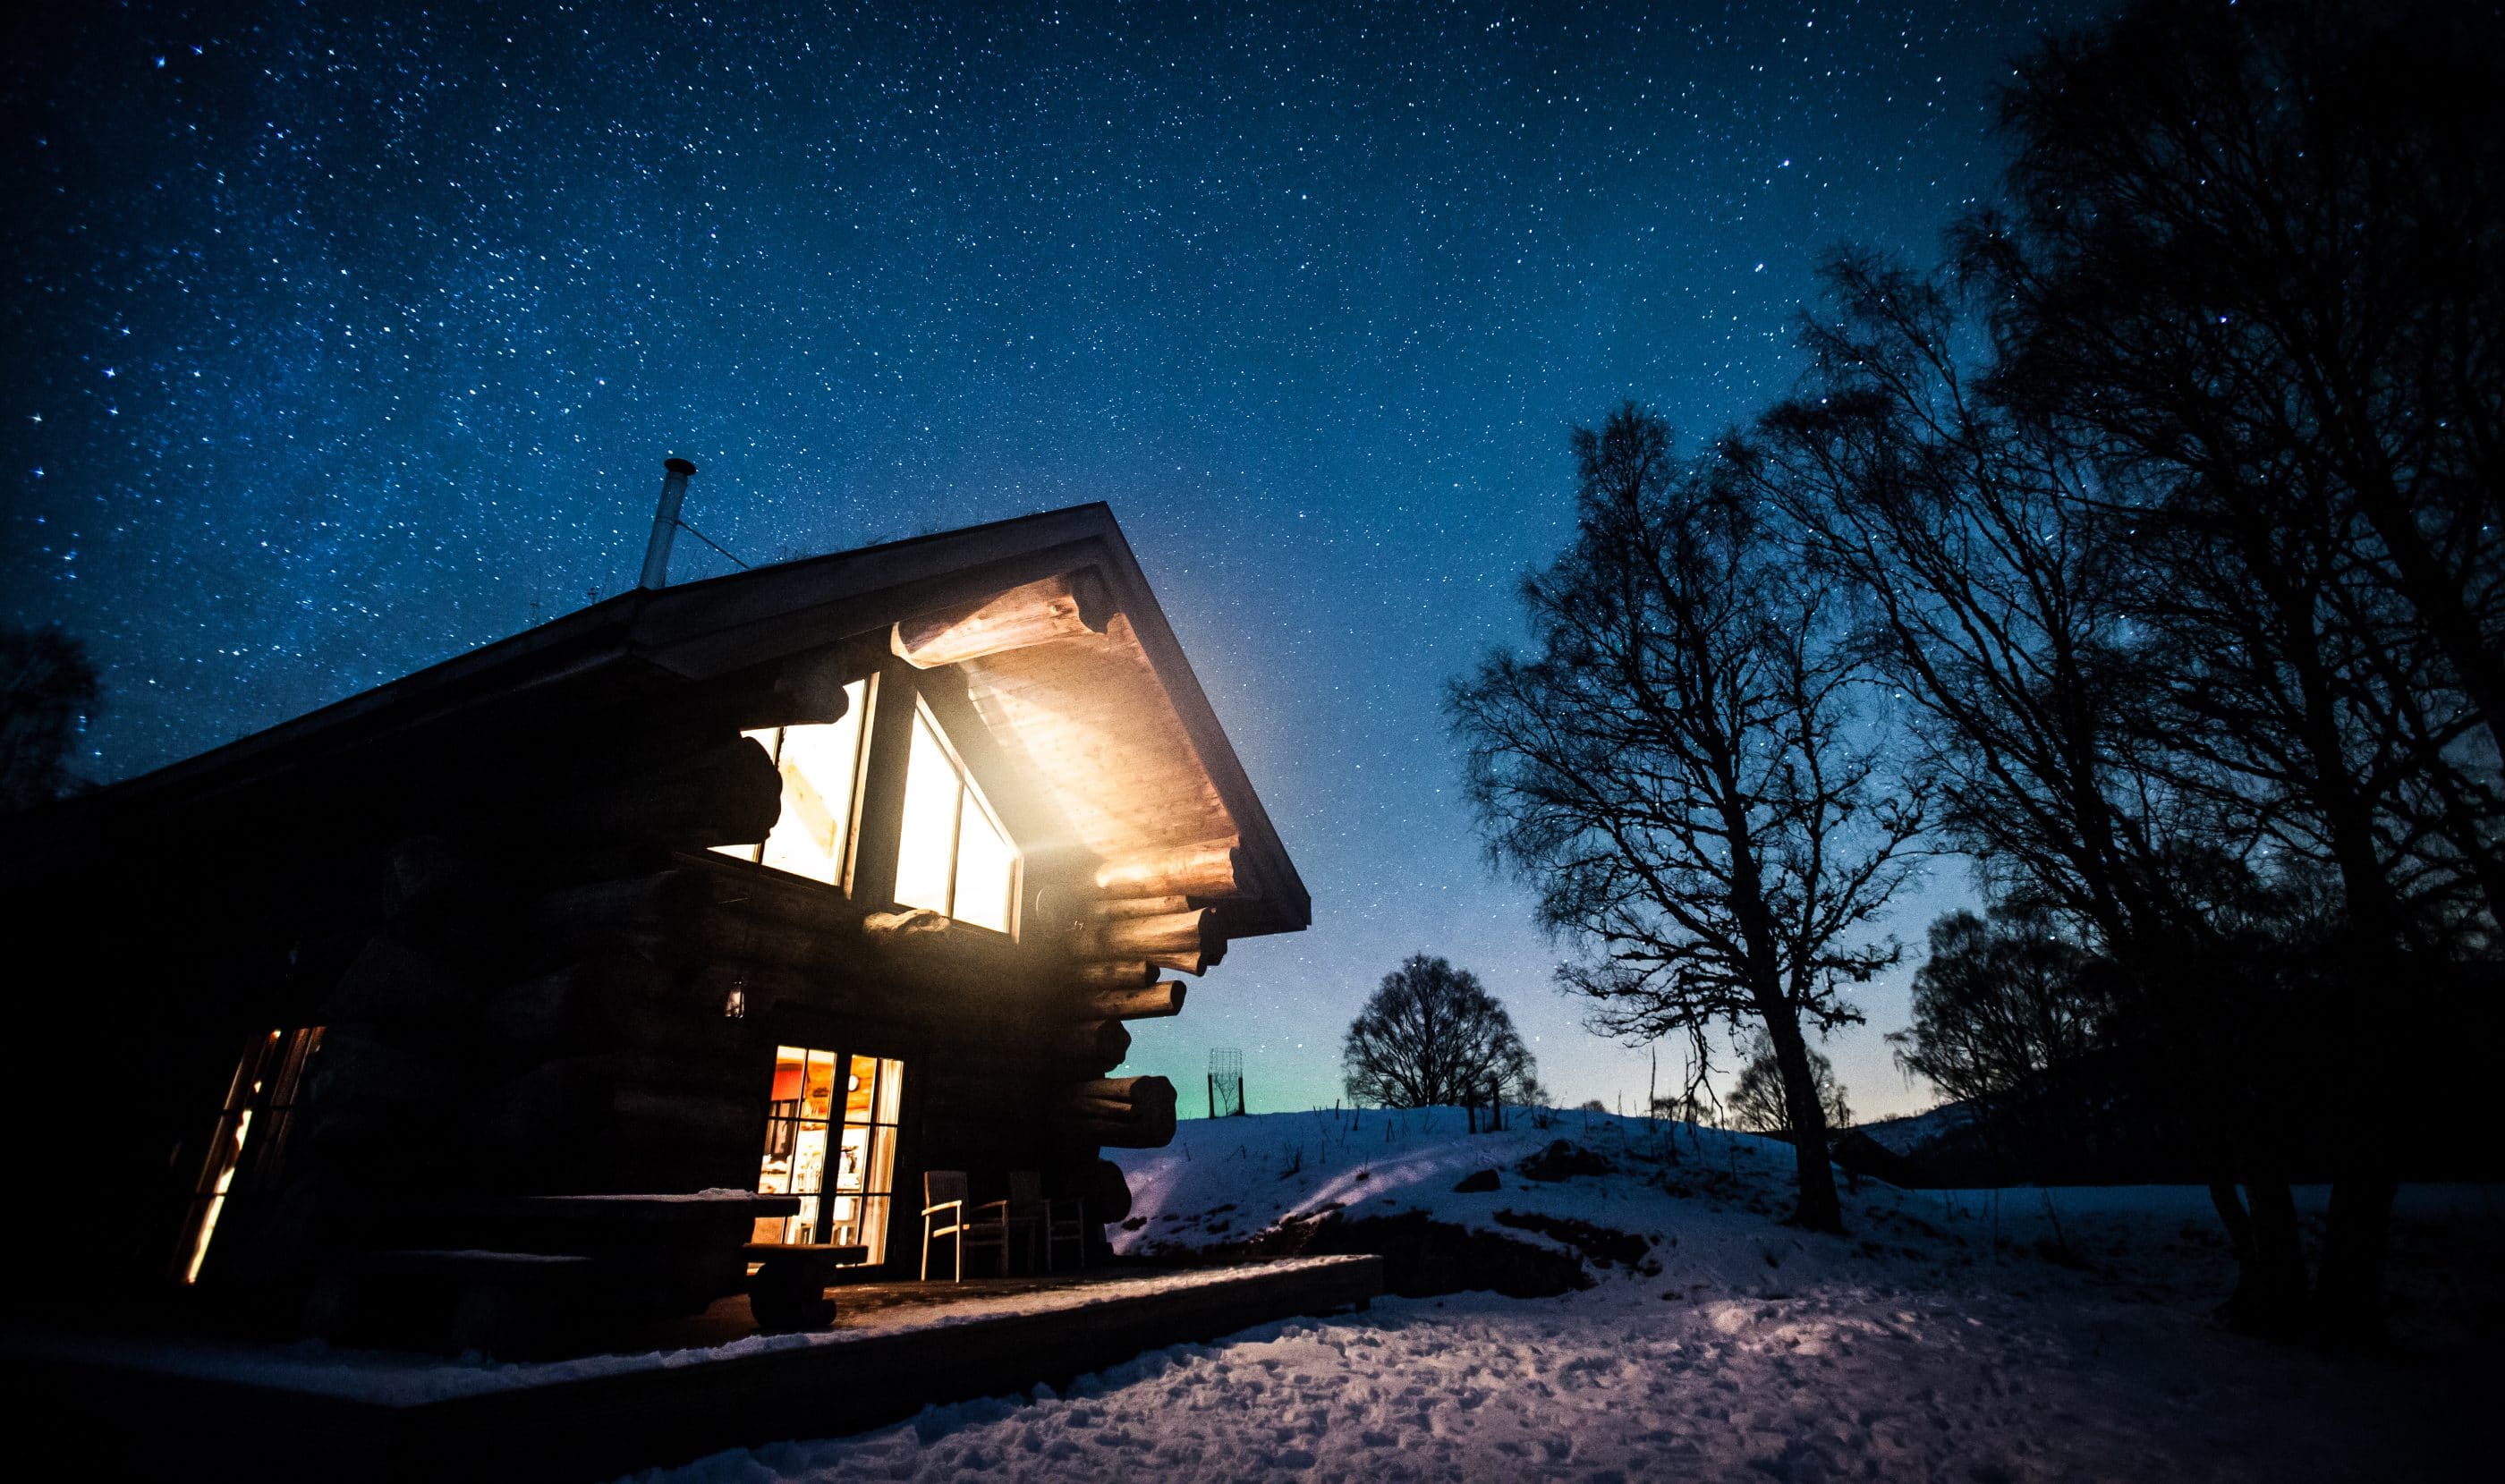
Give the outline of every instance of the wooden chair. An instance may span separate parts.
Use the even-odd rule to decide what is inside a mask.
[[[1040,1173],[1032,1171],[1010,1171],[1007,1177],[1008,1194],[1008,1218],[1012,1230],[1024,1238],[1030,1271],[1049,1271],[1048,1254],[1042,1250],[1042,1241],[1049,1222],[1049,1206],[1042,1193],[1042,1179]]]
[[[1062,1241],[1071,1241],[1077,1246],[1077,1267],[1084,1268],[1083,1201],[1078,1198],[1045,1199],[1041,1175],[1035,1172],[1018,1171],[1009,1174],[1010,1205],[1014,1220],[1022,1213],[1033,1242],[1041,1243],[1041,1270],[1050,1273],[1053,1245]]]
[[[977,1204],[970,1202],[967,1172],[951,1170],[934,1170],[925,1172],[921,1279],[928,1282],[931,1242],[943,1237],[955,1237],[954,1281],[963,1281],[967,1246],[997,1248],[1000,1276],[1008,1274],[1008,1201],[994,1201]]]

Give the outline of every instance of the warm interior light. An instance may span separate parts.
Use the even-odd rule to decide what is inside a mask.
[[[844,886],[866,718],[867,681],[847,684],[845,714],[836,723],[756,729],[742,733],[763,744],[775,760],[782,779],[781,807],[776,821],[762,844],[720,846],[716,850],[820,881]]]
[[[856,1055],[843,1059],[844,1096],[838,1113],[833,1096],[838,1058],[829,1051],[778,1045],[759,1191],[799,1197],[799,1210],[791,1217],[759,1219],[753,1240],[799,1245],[828,1244],[865,1247],[867,1262],[882,1262],[893,1189],[903,1069],[901,1061]]]
[[[928,714],[917,714],[908,766],[902,837],[895,897],[900,904],[928,908],[970,924],[1005,933],[1012,931],[1019,855],[974,784],[950,752]]]
[[[899,903],[950,914],[953,858],[963,788],[954,763],[927,716],[917,716],[908,762],[901,837],[895,892]]]
[[[307,1027],[291,1032],[276,1030],[253,1038],[237,1064],[199,1169],[175,1255],[174,1271],[186,1286],[198,1280],[231,1197],[242,1193],[235,1188],[249,1142],[257,1169],[246,1180],[247,1188],[271,1186],[279,1177],[297,1103],[307,1067],[322,1042],[322,1027]],[[255,1143],[257,1114],[263,1133]]]
[[[970,797],[962,812],[959,834],[954,916],[961,920],[1004,933],[1010,931],[1017,864],[1016,852],[977,799]]]
[[[218,1162],[213,1187],[199,1220],[196,1237],[186,1265],[183,1281],[187,1285],[196,1282],[225,1205],[251,1125],[252,1110],[245,1108],[236,1114],[231,1126],[231,1138],[223,1141],[213,1156]]]

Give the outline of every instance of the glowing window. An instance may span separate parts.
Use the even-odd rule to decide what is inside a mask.
[[[859,1246],[865,1249],[865,1263],[884,1261],[900,1117],[903,1066],[898,1059],[778,1045],[759,1188],[761,1193],[796,1195],[801,1209],[793,1217],[759,1219],[752,1240],[798,1245]]]
[[[865,724],[867,681],[856,681],[845,687],[847,709],[836,723],[756,729],[742,733],[763,744],[774,759],[782,778],[781,812],[765,840],[758,844],[715,847],[723,853],[837,886],[846,885]]]
[[[187,1286],[197,1281],[230,1199],[274,1192],[280,1179],[307,1067],[320,1047],[323,1029],[313,1026],[293,1031],[273,1030],[252,1039],[236,1067],[193,1186],[174,1258],[174,1276]]]
[[[906,780],[901,841],[895,897],[900,904],[935,910],[963,922],[1005,933],[1013,932],[1020,865],[1017,849],[928,714],[917,709]]]

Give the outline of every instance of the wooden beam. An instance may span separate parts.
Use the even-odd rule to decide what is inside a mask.
[[[1239,893],[1240,852],[1234,839],[1205,843],[1108,861],[1099,866],[1094,877],[1097,888],[1109,898],[1137,898],[1178,895],[1204,898],[1225,898]]]
[[[516,838],[557,836],[579,845],[658,840],[696,846],[748,843],[763,839],[776,822],[781,806],[781,775],[759,742],[734,735],[690,753],[648,759],[628,754],[626,764],[610,757],[551,787],[503,825]]]
[[[1110,592],[1095,569],[1090,566],[1009,589],[970,608],[898,622],[891,633],[892,653],[916,668],[927,669],[1078,635],[1104,633],[1113,612]]]
[[[542,958],[554,965],[610,952],[626,952],[654,963],[685,964],[700,952],[709,896],[708,884],[695,873],[674,870],[638,878],[602,881],[556,891],[541,898],[526,911],[525,932]]]
[[[1179,981],[1167,981],[1147,986],[1093,990],[1083,996],[1080,1003],[1082,1012],[1091,1017],[1113,1019],[1158,1018],[1179,1014],[1184,1005],[1186,986]]]
[[[1118,919],[1170,915],[1190,910],[1189,899],[1182,895],[1136,898],[1111,898],[1088,903],[1083,910],[1085,918],[1090,921],[1103,922]]]
[[[1070,1084],[1062,1089],[1054,1105],[1054,1127],[1064,1134],[1120,1148],[1157,1148],[1171,1142],[1175,1129],[1177,1096],[1171,1080],[1155,1075],[1117,1078],[1100,1078]]]
[[[1119,1078],[1093,1078],[1069,1084],[1061,1091],[1060,1100],[1064,1107],[1095,1109],[1100,1105],[1110,1108],[1174,1106],[1177,1100],[1176,1090],[1170,1080],[1160,1076],[1149,1075]]]
[[[1156,976],[1156,969],[1144,958],[1114,962],[1091,962],[1078,964],[1073,971],[1073,979],[1083,987],[1091,989],[1142,988],[1151,984]]]
[[[1222,941],[1219,950],[1186,950],[1150,953],[1147,957],[1151,969],[1168,969],[1197,976],[1203,974],[1222,959]]]
[[[1120,918],[1082,926],[1073,935],[1073,951],[1090,958],[1145,956],[1160,953],[1204,953],[1214,948],[1220,936],[1214,908],[1150,917]]]
[[[1172,1142],[1176,1129],[1176,1111],[1170,1107],[1141,1109],[1125,1117],[1106,1117],[1069,1110],[1057,1112],[1052,1124],[1058,1133],[1106,1147],[1139,1148],[1164,1148]]]
[[[1131,1042],[1131,1036],[1116,1017],[1079,1022],[1050,1034],[1045,1041],[1055,1053],[1099,1073],[1118,1066],[1126,1058]]]

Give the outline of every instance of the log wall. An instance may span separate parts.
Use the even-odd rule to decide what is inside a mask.
[[[143,1293],[161,1282],[185,1198],[160,1173],[197,1171],[220,1092],[245,1039],[273,1027],[325,1027],[289,1136],[259,1180],[233,1189],[193,1302],[247,1293],[265,1323],[358,1253],[523,1244],[526,1251],[681,1242],[660,1229],[560,1238],[514,1225],[512,1202],[554,1196],[665,1196],[755,1185],[776,1043],[901,1056],[907,1067],[905,1121],[889,1241],[891,1267],[911,1269],[923,1169],[967,1169],[978,1199],[1004,1194],[1009,1170],[1041,1170],[1050,1195],[1084,1197],[1093,1222],[1121,1220],[1130,1195],[1104,1147],[1154,1147],[1172,1138],[1176,1096],[1162,1078],[1111,1078],[1131,1045],[1127,1020],[1178,1013],[1184,989],[1160,972],[1203,972],[1223,955],[1236,851],[1224,840],[1132,861],[1029,859],[1029,910],[1018,941],[920,914],[868,911],[836,893],[707,851],[762,836],[778,812],[780,780],[766,752],[738,729],[839,714],[845,670],[821,655],[709,690],[664,716],[613,713],[475,750],[378,752],[358,771],[308,777],[287,817],[195,809],[184,832],[193,895],[157,915],[164,939],[115,944],[103,977],[147,1007],[121,1040],[161,1100],[96,1118],[93,1146],[37,1156],[151,1194],[104,1255]],[[714,1232],[642,1266],[639,1291],[603,1300],[622,1313],[686,1311],[738,1287],[737,1248]],[[65,912],[81,891],[157,901],[137,876],[25,899]],[[873,738],[872,786],[898,784],[893,708]],[[904,663],[882,660],[881,686],[911,686]],[[864,851],[877,845],[874,803],[864,809]],[[48,1006],[66,1042],[70,1010]]]

